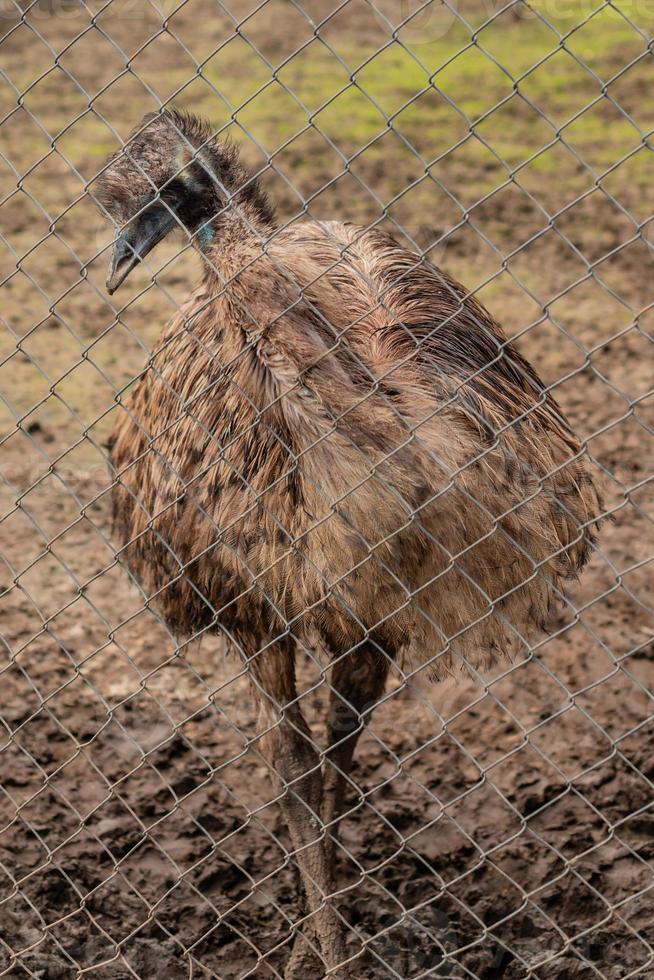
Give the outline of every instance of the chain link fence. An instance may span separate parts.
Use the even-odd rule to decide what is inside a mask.
[[[0,976],[41,978],[314,977],[599,978],[654,977],[653,469],[654,429],[651,192],[653,5],[647,0],[452,0],[329,0],[35,1],[1,6],[2,345],[0,349],[0,672]],[[579,585],[564,592],[543,633],[488,668],[470,657],[437,685],[381,648],[373,659],[387,686],[357,700],[328,653],[294,627],[309,610],[298,608],[282,630],[286,668],[296,641],[297,679],[280,704],[261,680],[261,650],[241,648],[251,623],[217,636],[216,613],[189,635],[175,628],[130,565],[110,512],[122,475],[111,462],[112,433],[142,375],[165,375],[163,326],[188,299],[201,262],[190,241],[165,240],[111,297],[104,285],[115,228],[98,200],[97,178],[143,117],[175,106],[211,120],[211,133],[232,140],[277,207],[279,228],[337,220],[392,234],[416,259],[443,268],[468,289],[456,311],[472,296],[491,311],[559,404],[603,493],[603,528]],[[311,806],[302,767],[293,778],[280,765],[285,730],[308,746],[312,773],[345,770],[344,818]],[[339,963],[329,962],[316,925],[326,908],[345,935]],[[330,887],[313,899],[309,856],[317,846],[328,856]],[[304,799],[316,840],[292,834]],[[353,769],[337,753],[361,734]],[[252,462],[242,456],[238,476],[251,490]],[[180,363],[180,387],[192,371],[197,351]],[[290,449],[291,470],[302,470],[306,450]],[[254,595],[268,587],[262,571],[244,593]],[[156,477],[141,469],[144,500]],[[370,463],[377,474],[396,450]],[[201,424],[186,400],[181,415]],[[165,509],[148,514],[150,532]],[[409,605],[419,590],[403,583]],[[157,455],[151,432],[145,456]]]

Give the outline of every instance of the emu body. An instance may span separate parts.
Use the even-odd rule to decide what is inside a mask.
[[[204,257],[203,281],[169,324],[142,377],[121,408],[110,454],[115,473],[114,512],[124,558],[173,629],[188,636],[209,628],[229,637],[249,664],[253,693],[261,706],[264,750],[287,792],[282,803],[303,876],[316,949],[331,972],[346,958],[342,923],[327,897],[334,891],[333,856],[344,783],[366,712],[382,695],[390,665],[426,672],[436,680],[463,663],[484,667],[522,647],[546,626],[549,610],[565,579],[574,578],[587,559],[601,505],[586,459],[554,400],[490,315],[461,286],[381,233],[335,222],[295,224],[279,230],[259,188],[195,118],[169,113],[146,121],[101,178],[101,201],[125,231],[119,240],[109,285],[114,287],[175,222],[193,236]],[[317,637],[334,658],[328,748],[322,774],[296,695],[293,644]],[[329,825],[328,841],[322,841],[317,816]],[[288,975],[300,967],[297,952]]]

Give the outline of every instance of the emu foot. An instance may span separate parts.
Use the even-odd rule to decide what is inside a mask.
[[[309,925],[305,925],[304,931],[300,929],[296,934],[290,957],[284,970],[284,980],[309,980],[309,978],[319,978],[323,976],[326,970],[324,963],[317,952],[319,948],[314,931]]]
[[[327,976],[329,980],[351,980],[353,975],[349,965],[327,967],[324,956],[320,952],[320,946],[315,931],[310,923],[306,923],[303,930],[298,930],[293,945],[290,957],[284,970],[284,980],[318,980]]]

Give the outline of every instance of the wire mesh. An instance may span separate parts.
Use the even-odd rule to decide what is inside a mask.
[[[7,3],[2,6],[2,183],[1,514],[0,975],[50,978],[292,976],[538,978],[654,976],[653,815],[652,395],[651,36],[654,12],[647,0],[509,0],[345,1],[217,0]],[[97,177],[147,111],[160,115],[176,105],[211,120],[211,136],[232,139],[277,206],[276,237],[309,220],[331,242],[334,219],[393,235],[420,268],[431,262],[467,285],[439,326],[455,320],[471,296],[486,305],[544,380],[539,400],[554,394],[580,445],[579,456],[602,484],[604,525],[579,586],[564,592],[542,635],[528,639],[508,617],[519,652],[488,667],[457,652],[459,635],[430,622],[458,667],[436,685],[375,638],[401,609],[379,604],[373,630],[349,602],[363,641],[333,650],[299,627],[311,608],[284,608],[268,588],[270,567],[255,566],[233,601],[251,602],[251,620],[224,627],[211,580],[203,589],[161,529],[167,511],[188,501],[213,525],[213,513],[144,424],[132,395],[142,377],[154,377],[177,411],[232,466],[235,526],[253,497],[261,525],[278,519],[252,473],[265,464],[229,450],[267,425],[268,411],[306,389],[301,377],[253,408],[255,422],[214,432],[198,406],[216,381],[188,390],[195,359],[222,357],[198,339],[170,384],[162,329],[188,299],[202,260],[188,234],[148,255],[116,296],[103,286],[112,243],[122,228],[97,198]],[[279,367],[264,338],[297,309],[331,340],[319,361],[346,348],[370,388],[351,411],[367,411],[396,366],[376,375],[350,344],[353,328],[377,310],[393,316],[389,296],[368,270],[356,272],[361,292],[374,287],[376,300],[339,326],[325,312],[325,276],[351,261],[344,247],[316,278],[301,284],[264,235],[249,262],[296,293],[263,324],[255,301],[235,290],[245,261],[221,284],[249,332],[233,363],[253,351],[273,374]],[[168,585],[191,583],[186,600],[208,610],[193,630],[178,629],[131,563],[110,511],[119,486],[127,487],[173,567]],[[312,534],[361,490],[369,510],[396,490],[384,475],[399,450],[425,443],[411,425],[400,445],[376,455],[344,442],[369,467],[366,479],[327,493],[326,517],[315,516]],[[115,465],[111,432],[127,416],[146,439],[138,486]],[[285,444],[288,462],[271,481],[312,480],[306,460],[322,441],[307,429],[305,441]],[[306,788],[323,780],[326,800],[331,772],[345,781],[344,816]],[[261,603],[274,609],[280,629],[253,641]],[[319,926],[327,909],[344,945],[332,958]],[[475,582],[474,543],[451,557],[464,579]],[[419,608],[421,591],[379,558],[379,566]],[[388,539],[422,522],[422,504],[404,513]],[[250,387],[232,371],[235,405],[252,407]],[[179,489],[151,513],[147,504],[175,477]],[[241,558],[228,525],[217,528],[223,550]],[[350,531],[372,555],[388,542],[367,540],[354,521]],[[214,541],[202,548],[186,533],[194,561],[213,555]],[[332,597],[340,585],[314,564],[311,570]],[[294,655],[298,681],[274,694]],[[282,761],[290,743],[306,762],[292,771]],[[218,295],[206,292],[199,311],[210,318]],[[351,770],[345,748],[354,733],[361,736]],[[479,436],[482,460],[503,433],[494,430],[490,442]],[[320,853],[328,855],[328,877],[315,876]],[[297,553],[304,536],[280,527]],[[385,404],[401,422],[405,416],[385,389]],[[325,495],[328,475],[313,481],[316,500]],[[313,838],[298,836],[309,807]],[[501,588],[487,600],[501,619]],[[249,220],[236,194],[227,209]],[[348,428],[331,412],[332,432]],[[520,516],[523,498],[502,516]]]

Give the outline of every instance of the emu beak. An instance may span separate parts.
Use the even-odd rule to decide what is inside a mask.
[[[170,209],[160,202],[155,202],[134,218],[130,222],[121,232],[114,243],[106,286],[108,293],[113,294],[131,272],[139,263],[172,229],[178,223]]]

